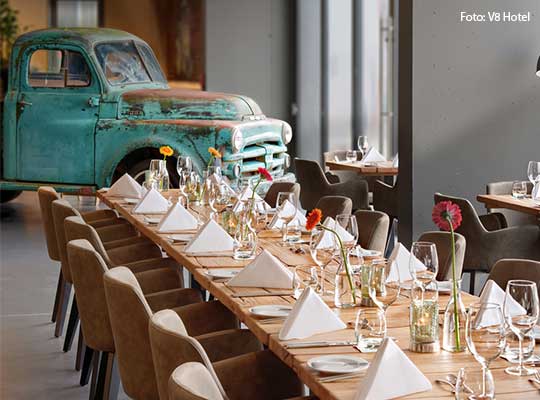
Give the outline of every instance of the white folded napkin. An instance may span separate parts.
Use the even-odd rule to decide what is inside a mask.
[[[142,188],[140,184],[132,178],[129,174],[126,173],[116,181],[107,192],[107,196],[114,196],[130,198],[141,198],[143,194],[142,193]]]
[[[510,298],[506,305],[504,304],[505,296],[505,292],[494,280],[488,280],[485,285],[480,295],[479,303],[492,303],[499,304],[502,312],[506,315],[522,315],[526,313],[526,311],[517,301],[512,298]],[[477,319],[481,325],[489,325],[493,322],[498,322],[496,321],[490,321],[486,318],[477,317]],[[506,313],[504,307],[506,307]]]
[[[392,161],[392,165],[394,168],[398,168],[399,166],[399,156],[400,155],[396,154]]]
[[[289,315],[285,321],[279,333],[279,340],[299,339],[306,338],[319,333],[345,329],[346,325],[310,287],[307,287],[293,307]]]
[[[243,209],[244,205],[244,201],[251,199],[253,196],[253,191],[248,185],[241,193],[238,197],[238,199],[233,209],[234,212],[239,212]],[[256,207],[259,212],[263,212],[271,208],[256,192],[254,198],[256,202]]]
[[[322,224],[326,227],[335,230],[337,234],[338,234],[342,241],[349,242],[355,238],[345,229],[341,225],[337,224],[335,220],[331,217],[327,217]],[[335,238],[333,233],[325,230],[320,239],[316,247],[320,249],[325,248],[334,247]]]
[[[157,228],[157,232],[162,233],[169,233],[187,230],[196,230],[198,227],[198,223],[196,218],[187,210],[179,203],[177,203],[170,207],[167,213],[161,220]]]
[[[155,189],[153,188],[148,191],[137,205],[133,209],[133,213],[138,214],[161,214],[167,212],[170,205],[167,199],[166,199]]]
[[[268,226],[269,229],[281,229],[284,223],[282,219],[280,218],[279,213],[279,208],[274,215],[271,221]],[[291,224],[295,223],[304,228],[307,221],[304,214],[301,210],[297,208],[296,210],[296,214],[293,220],[290,222]],[[294,206],[286,199],[282,206],[284,209],[284,211],[290,210],[291,213]]]
[[[185,249],[186,254],[191,255],[203,255],[207,254],[229,252],[233,250],[234,239],[217,223],[211,218],[194,236],[186,246]]]
[[[430,382],[424,375],[391,338],[385,338],[377,352],[368,369],[365,377],[360,384],[354,400],[383,400],[392,399],[420,392],[431,390],[432,386]]]
[[[399,270],[399,278],[400,282],[408,281],[413,279],[411,274],[409,265],[411,256],[411,254],[400,242],[394,248],[388,260],[388,261],[392,266],[388,279],[396,280],[397,278],[396,274]],[[414,257],[414,265],[416,271],[420,271],[427,270],[425,266],[421,261]],[[394,268],[394,264],[396,268]]]
[[[362,159],[361,162],[365,163],[369,162],[373,162],[377,163],[378,162],[383,162],[387,161],[385,157],[381,155],[379,151],[373,147],[371,147],[366,153]]]
[[[293,285],[293,275],[291,271],[282,264],[279,260],[266,250],[263,250],[257,257],[240,272],[228,282],[228,286],[247,287],[278,288],[283,288],[290,289]]]

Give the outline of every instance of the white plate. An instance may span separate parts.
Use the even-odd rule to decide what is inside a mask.
[[[540,341],[540,326],[537,325],[533,327],[533,335],[536,341]]]
[[[326,373],[332,373],[336,374],[357,372],[368,367],[369,363],[365,360],[359,357],[355,357],[342,355],[326,355],[309,359],[306,364],[315,371]]]
[[[167,237],[174,242],[181,243],[188,242],[192,239],[194,235],[192,234],[174,234],[167,236]]]
[[[451,293],[452,289],[452,281],[437,281],[438,287],[438,292],[441,293]]]
[[[376,257],[381,256],[382,253],[379,251],[367,249],[364,249],[360,247],[357,247],[357,248],[359,252],[362,257]]]
[[[158,225],[160,222],[162,217],[144,217],[144,221],[148,224],[153,225]]]
[[[259,306],[256,306],[249,309],[251,313],[257,316],[264,317],[287,317],[292,309],[292,306],[282,305],[263,305]]]
[[[124,198],[123,201],[128,204],[138,204],[140,200],[141,199],[131,198]]]
[[[214,269],[216,270],[210,270],[206,272],[206,275],[214,279],[228,279],[232,278],[236,275],[237,275],[239,271],[237,270],[236,270]]]

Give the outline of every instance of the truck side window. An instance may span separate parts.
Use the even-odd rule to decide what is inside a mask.
[[[91,79],[91,75],[85,59],[80,53],[69,50],[60,50],[38,49],[33,52],[31,56],[28,71],[28,82],[31,87],[52,88],[77,87],[85,87],[90,85]]]

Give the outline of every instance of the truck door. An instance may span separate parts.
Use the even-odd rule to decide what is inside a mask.
[[[20,88],[17,106],[17,174],[19,180],[30,181],[75,184],[94,184],[94,135],[98,114],[98,101],[100,94],[100,86],[93,69],[86,56],[76,47],[40,45],[26,49],[20,72]]]

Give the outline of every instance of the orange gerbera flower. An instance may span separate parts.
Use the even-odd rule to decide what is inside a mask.
[[[164,157],[171,156],[175,153],[174,152],[173,149],[169,146],[161,146],[159,150],[161,155],[162,154]]]
[[[306,224],[306,228],[309,232],[310,231],[314,228],[321,222],[322,216],[322,212],[319,208],[315,208],[308,214]]]
[[[208,151],[214,158],[220,158],[222,157],[220,152],[216,149],[214,147],[210,147],[209,146]]]

